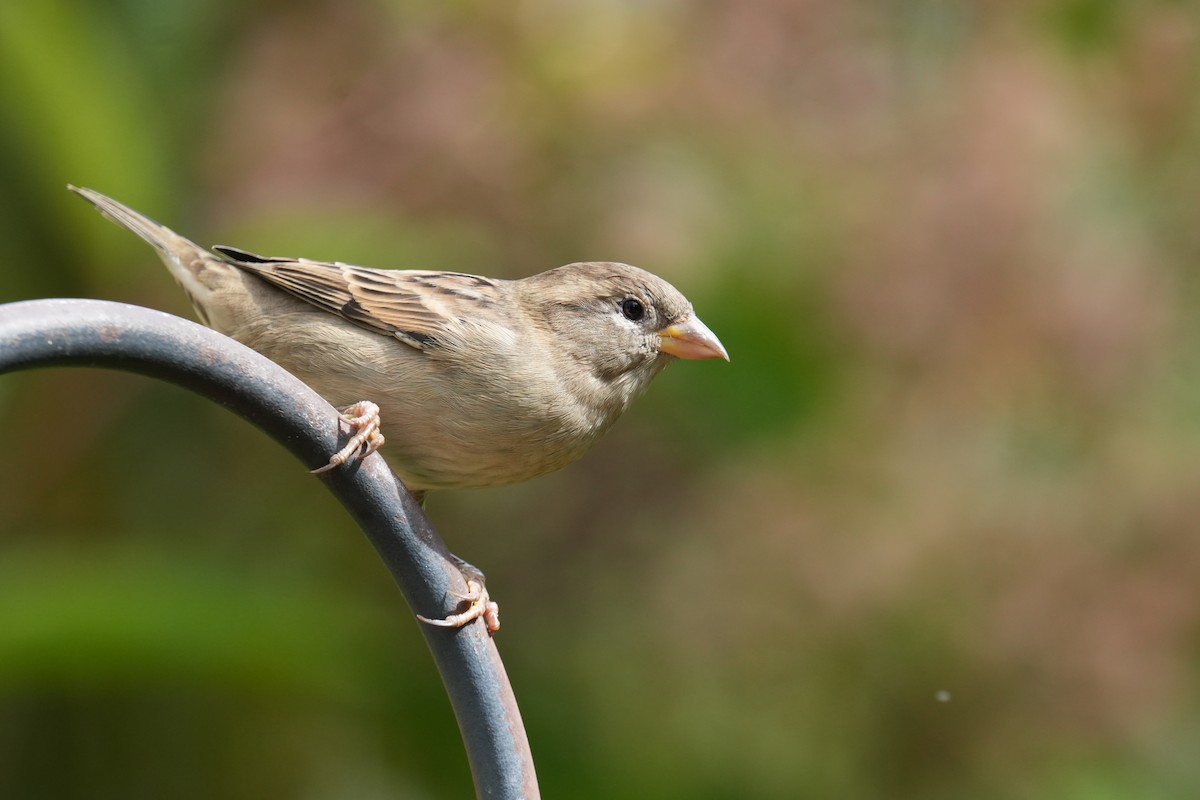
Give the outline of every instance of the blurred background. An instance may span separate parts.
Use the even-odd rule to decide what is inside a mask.
[[[203,243],[228,243],[262,253],[517,277],[576,260],[622,260],[654,270],[681,288],[728,347],[733,362],[675,364],[588,458],[560,473],[514,488],[433,495],[428,510],[453,550],[483,568],[505,613],[500,642],[548,798],[1193,798],[1200,795],[1200,223],[1200,15],[1190,3],[1122,0],[1029,0],[991,3],[780,0],[521,2],[421,1],[8,0],[0,7],[0,301],[69,295],[127,301],[192,317],[184,298],[149,249],[64,190],[68,181],[107,192]],[[454,720],[416,624],[362,534],[291,456],[223,409],[173,387],[125,374],[72,368],[3,376],[0,393],[0,797],[450,798],[473,792]]]

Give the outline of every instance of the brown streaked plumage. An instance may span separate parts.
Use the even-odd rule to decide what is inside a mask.
[[[105,214],[153,245],[206,324],[256,349],[305,381],[335,405],[347,406],[366,397],[380,406],[379,418],[388,419],[386,457],[414,495],[430,489],[479,487],[523,481],[555,470],[579,458],[673,358],[728,358],[718,339],[696,318],[688,301],[666,281],[635,267],[606,261],[572,264],[518,280],[501,280],[454,272],[385,270],[302,259],[265,258],[229,247],[216,247],[217,256],[150,219],[95,191],[70,187]]]

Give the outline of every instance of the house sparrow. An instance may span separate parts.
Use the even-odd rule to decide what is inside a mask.
[[[218,256],[112,199],[89,189],[68,187],[154,247],[206,325],[249,346],[290,371],[339,408],[356,434],[319,472],[383,445],[380,417],[403,423],[389,428],[385,457],[418,501],[431,489],[483,487],[520,482],[558,469],[581,457],[671,360],[729,358],[716,336],[697,318],[685,297],[664,280],[633,266],[608,262],[575,263],[513,281],[454,272],[378,269],[300,259],[262,257],[229,247],[214,247]],[[453,616],[442,622],[466,624]]]

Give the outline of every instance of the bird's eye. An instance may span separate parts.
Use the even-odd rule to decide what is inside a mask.
[[[641,320],[645,314],[645,307],[641,302],[633,298],[626,298],[621,304],[621,310],[624,316],[628,319],[635,322]]]

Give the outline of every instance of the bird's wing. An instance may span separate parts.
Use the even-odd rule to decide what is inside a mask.
[[[462,273],[406,270],[385,270],[303,259],[267,258],[226,246],[215,246],[214,250],[239,267],[298,298],[370,330],[392,336],[418,349],[425,349],[438,343],[439,335],[447,326],[472,313],[486,313],[500,294],[498,282],[484,277]]]

